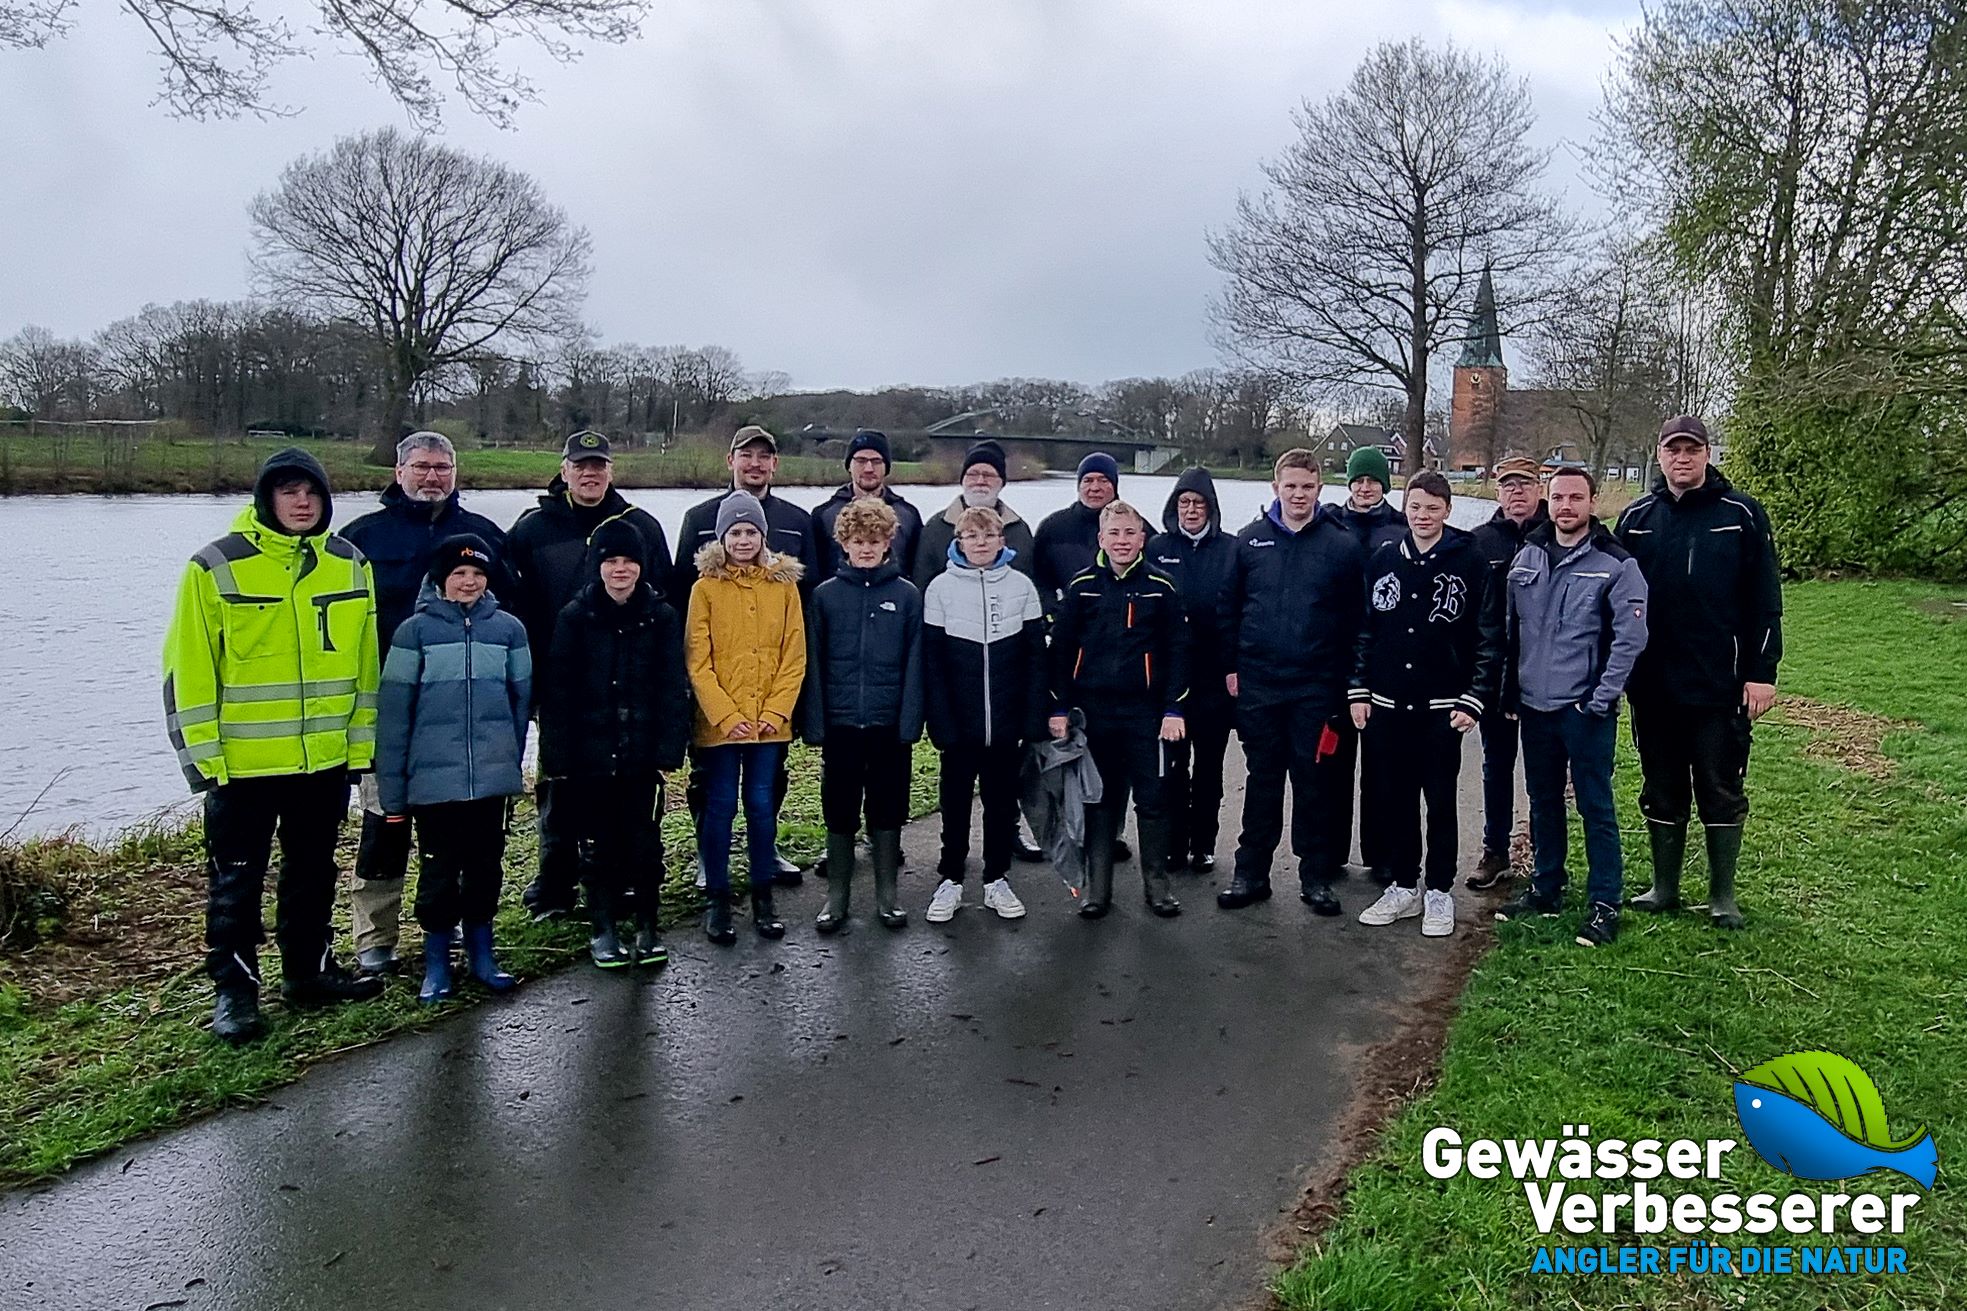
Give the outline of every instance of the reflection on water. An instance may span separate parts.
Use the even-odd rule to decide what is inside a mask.
[[[5,582],[0,587],[0,830],[4,830],[44,792],[20,832],[46,832],[73,826],[101,834],[191,800],[163,729],[159,681],[160,646],[184,563],[195,549],[224,533],[244,499],[236,496],[143,496],[116,498],[70,496],[0,498],[0,561],[5,561]],[[1072,500],[1073,482],[1062,478],[1014,484],[1005,499],[1033,522]],[[637,489],[628,497],[658,517],[673,540],[686,510],[708,494],[698,489]],[[1271,497],[1266,482],[1220,482],[1224,518],[1232,529],[1254,517]],[[471,508],[507,525],[537,500],[536,492],[493,491],[466,494]],[[1121,491],[1158,523],[1174,478],[1125,474]],[[951,485],[900,488],[927,515],[940,512],[957,492]],[[371,493],[340,497],[336,517],[344,523],[374,506]],[[1467,527],[1489,516],[1492,504],[1458,500],[1453,521]],[[791,488],[781,494],[798,505],[813,506],[832,493],[828,488]],[[1326,488],[1327,499],[1343,498],[1343,489]]]

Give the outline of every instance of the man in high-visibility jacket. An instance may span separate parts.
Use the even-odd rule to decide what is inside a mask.
[[[323,466],[305,452],[292,447],[270,457],[258,473],[252,503],[235,518],[232,532],[195,552],[185,570],[164,652],[163,692],[168,733],[192,789],[204,793],[204,833],[208,867],[207,966],[216,987],[213,1033],[235,1045],[260,1037],[258,947],[266,936],[259,911],[276,828],[281,849],[275,936],[282,957],[283,999],[295,1007],[374,997],[383,981],[351,978],[330,956],[330,918],[337,877],[334,846],[349,805],[350,776],[373,766],[379,669],[376,604],[369,564],[356,548],[329,530],[333,502]]]

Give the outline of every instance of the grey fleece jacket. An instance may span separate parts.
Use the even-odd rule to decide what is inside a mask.
[[[1554,542],[1554,528],[1547,524],[1535,530],[1511,563],[1508,574],[1508,628],[1510,653],[1504,705],[1542,711],[1572,708],[1600,716],[1613,714],[1647,638],[1648,586],[1636,563],[1601,526],[1595,524],[1585,540],[1552,556],[1545,546]]]

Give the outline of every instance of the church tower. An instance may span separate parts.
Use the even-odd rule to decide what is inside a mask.
[[[1503,362],[1491,270],[1485,263],[1478,288],[1470,330],[1461,355],[1454,369],[1449,424],[1449,468],[1455,470],[1490,469],[1503,452],[1499,444],[1501,413],[1507,386],[1507,370]]]

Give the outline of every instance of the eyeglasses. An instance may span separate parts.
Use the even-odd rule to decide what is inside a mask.
[[[983,543],[1003,540],[1003,534],[999,532],[988,533],[975,531],[967,531],[959,535],[959,540],[969,543]]]
[[[884,466],[887,462],[878,455],[872,454],[854,456],[849,463],[856,467],[867,467]]]
[[[413,473],[418,475],[447,474],[454,471],[456,465],[449,463],[438,464],[418,462],[413,462],[406,467]]]

